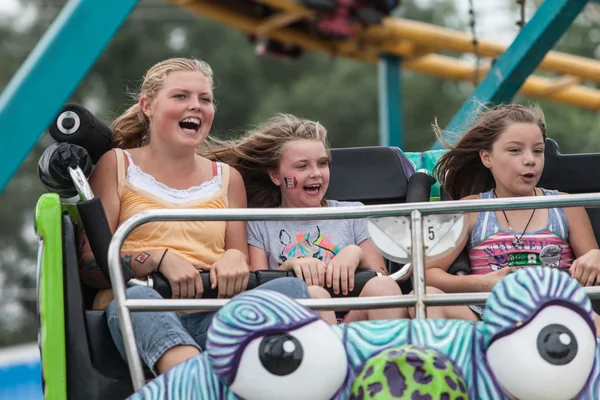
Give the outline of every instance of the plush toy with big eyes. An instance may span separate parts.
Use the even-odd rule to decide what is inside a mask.
[[[216,314],[208,334],[207,351],[159,376],[133,395],[133,399],[205,399],[289,400],[396,399],[496,399],[545,400],[596,399],[600,391],[600,347],[596,334],[590,302],[579,284],[567,274],[551,268],[527,268],[509,275],[495,286],[487,302],[483,321],[419,320],[364,321],[330,327],[313,312],[281,294],[267,291],[250,291],[237,296]]]

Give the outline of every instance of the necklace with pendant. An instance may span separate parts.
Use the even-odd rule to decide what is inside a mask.
[[[533,209],[528,221],[520,236],[517,236],[514,232],[513,228],[512,228],[509,220],[504,210],[501,210],[506,220],[509,230],[513,233],[514,237],[512,241],[513,247],[519,249],[524,247],[524,243],[522,240],[522,238],[526,232],[529,225],[535,213],[536,209]],[[534,196],[538,196],[536,191],[534,188]],[[498,198],[498,197],[494,189],[494,197]]]

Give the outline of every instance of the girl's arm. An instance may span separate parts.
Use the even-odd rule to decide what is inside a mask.
[[[269,270],[268,262],[268,258],[266,252],[262,249],[258,247],[252,245],[248,245],[249,253],[249,267],[251,271],[265,270]]]
[[[228,221],[225,236],[225,248],[226,252],[230,250],[236,250],[241,252],[247,260],[248,256],[248,249],[246,227],[246,221]],[[238,171],[230,166],[230,177],[228,190],[229,206],[231,208],[247,208],[247,200],[245,187],[243,179]]]
[[[101,157],[89,180],[90,186],[95,196],[99,197],[104,208],[111,232],[116,231],[120,210],[120,201],[117,190],[117,168],[116,155],[114,151],[109,151]],[[77,227],[78,243],[78,258],[81,279],[86,285],[96,288],[107,288],[111,286],[99,268],[82,225],[80,222]],[[123,259],[133,270],[137,277],[143,277],[156,269],[165,249],[135,253],[125,252],[120,253]]]
[[[367,239],[363,241],[358,245],[361,253],[360,255],[359,268],[362,269],[372,269],[379,273],[383,275],[388,275],[388,272],[385,263],[384,259],[378,249],[375,245],[371,239]]]
[[[466,222],[468,225],[467,233],[450,253],[443,257],[431,262],[426,262],[426,285],[435,287],[447,293],[466,292],[474,292],[489,291],[493,285],[493,282],[489,282],[485,275],[455,275],[448,273],[448,269],[460,254],[467,244],[468,240],[473,229],[477,218],[477,213],[470,213],[466,215]],[[460,200],[469,200],[478,199],[480,195],[470,195]],[[506,269],[503,274],[509,273],[509,269]]]
[[[598,246],[588,214],[584,207],[566,207],[564,210],[567,222],[569,233],[569,243],[573,251],[576,259],[582,256],[592,250],[597,250]]]
[[[571,266],[569,270],[570,274],[584,286],[589,286],[596,285],[600,279],[600,252],[587,211],[582,207],[568,207],[564,209],[569,232],[569,243],[576,259]]]
[[[218,288],[218,298],[229,298],[245,290],[247,286],[249,277],[247,231],[245,221],[228,221],[225,235],[225,251],[221,258],[210,267],[210,272],[211,288]],[[229,208],[247,208],[247,201],[245,188],[243,180],[238,171],[230,167],[230,176],[228,190]]]

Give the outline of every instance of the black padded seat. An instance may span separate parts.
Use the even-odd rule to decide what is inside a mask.
[[[360,148],[348,148],[332,149],[331,154],[332,162],[330,184],[325,197],[341,201],[360,201],[366,205],[391,203],[401,203],[406,202],[408,182],[405,169],[406,163],[404,155],[393,147],[364,147]]]
[[[84,304],[77,260],[75,231],[69,213],[64,213],[62,221],[63,249],[63,264],[65,307],[67,378],[67,389],[68,397],[74,399],[98,400],[107,398],[114,399],[124,399],[133,392],[128,366],[120,355],[113,342],[108,328],[105,311],[95,310],[86,310]],[[149,371],[145,371],[147,378],[151,378]]]
[[[374,146],[370,147],[331,149],[330,183],[325,198],[341,201],[359,201],[366,205],[405,203],[407,199],[408,189],[408,179],[415,171],[409,160],[399,149],[392,147]],[[412,279],[399,283],[403,293],[409,293],[412,289]],[[387,268],[390,273],[397,271],[403,266],[386,259]]]
[[[572,194],[589,193],[600,192],[600,153],[568,154],[561,154],[559,150],[559,146],[553,139],[547,139],[545,150],[545,166],[538,186],[548,189],[552,189]],[[590,218],[596,239],[600,244],[600,208],[586,208]]]

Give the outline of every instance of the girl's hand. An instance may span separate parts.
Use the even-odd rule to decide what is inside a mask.
[[[596,284],[600,277],[600,250],[594,249],[589,251],[574,261],[569,269],[569,272],[573,278],[580,282],[581,286],[592,286]]]
[[[340,294],[340,285],[343,296],[354,289],[354,275],[360,261],[361,253],[361,248],[355,245],[351,245],[346,247],[337,254],[331,261],[327,267],[326,276],[326,281],[327,287],[332,287],[335,294]]]
[[[220,259],[210,267],[210,279],[212,288],[218,288],[218,298],[230,298],[241,292],[246,290],[249,276],[249,269],[245,255],[237,249],[231,249],[226,251]]]
[[[193,263],[182,257],[173,251],[167,251],[162,260],[157,270],[167,278],[170,284],[172,292],[172,298],[176,299],[197,298],[201,298],[203,291],[203,284],[199,272],[196,268]]]
[[[507,275],[515,271],[514,267],[507,267],[500,268],[499,270],[482,275],[479,275],[481,281],[481,285],[480,292],[487,292],[491,291],[494,286],[499,282]]]
[[[293,270],[297,278],[303,279],[309,287],[312,285],[323,287],[325,283],[326,264],[322,261],[313,257],[297,257],[288,260],[281,265],[279,269],[286,270]]]

